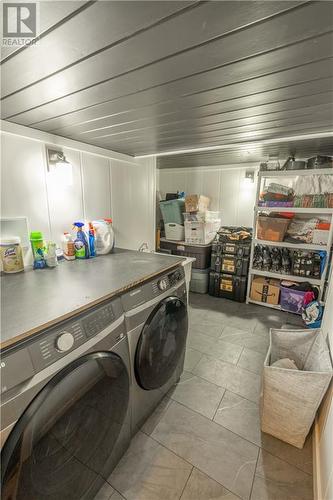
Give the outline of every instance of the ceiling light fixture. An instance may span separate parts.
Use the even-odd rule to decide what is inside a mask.
[[[202,152],[209,151],[214,151],[232,149],[246,149],[246,150],[257,147],[279,143],[297,141],[302,141],[322,138],[333,137],[333,132],[327,132],[323,134],[318,133],[295,136],[283,137],[279,138],[254,141],[250,143],[234,143],[217,146],[210,146],[197,148],[177,150],[158,153],[154,153],[142,155],[137,155],[134,157],[138,158],[159,157],[177,155],[182,154]]]
[[[246,170],[244,179],[244,183],[247,184],[253,184],[254,182],[254,177],[255,173],[254,170]]]

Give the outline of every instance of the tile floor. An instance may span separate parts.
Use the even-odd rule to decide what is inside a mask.
[[[260,387],[260,374],[268,344],[268,329],[287,323],[299,324],[297,317],[259,306],[241,304],[213,297],[192,294],[190,298],[190,323],[184,372],[178,384],[164,399],[136,436],[127,452],[109,478],[111,488],[102,492],[98,500],[212,500],[312,500],[312,459],[311,438],[307,439],[304,449],[300,450],[260,432],[258,400]]]

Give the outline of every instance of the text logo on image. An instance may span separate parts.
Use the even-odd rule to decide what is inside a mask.
[[[36,3],[3,3],[3,45],[19,46],[33,43],[37,33],[37,7]]]

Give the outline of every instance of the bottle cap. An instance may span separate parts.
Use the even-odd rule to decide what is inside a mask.
[[[38,231],[32,231],[30,234],[30,240],[43,240],[43,236],[42,232]]]
[[[20,244],[21,242],[21,241],[20,237],[14,236],[7,237],[3,238],[2,238],[0,242],[0,245],[7,245]]]

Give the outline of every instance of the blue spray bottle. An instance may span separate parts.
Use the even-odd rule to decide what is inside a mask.
[[[94,257],[96,256],[95,241],[95,230],[91,222],[89,222],[89,230],[88,234],[89,238],[89,251],[90,257]]]
[[[75,222],[74,221],[73,226],[77,231],[76,237],[74,241],[75,251],[75,257],[79,259],[84,259],[89,258],[89,246],[87,237],[84,231],[83,232],[84,223],[80,222]]]

